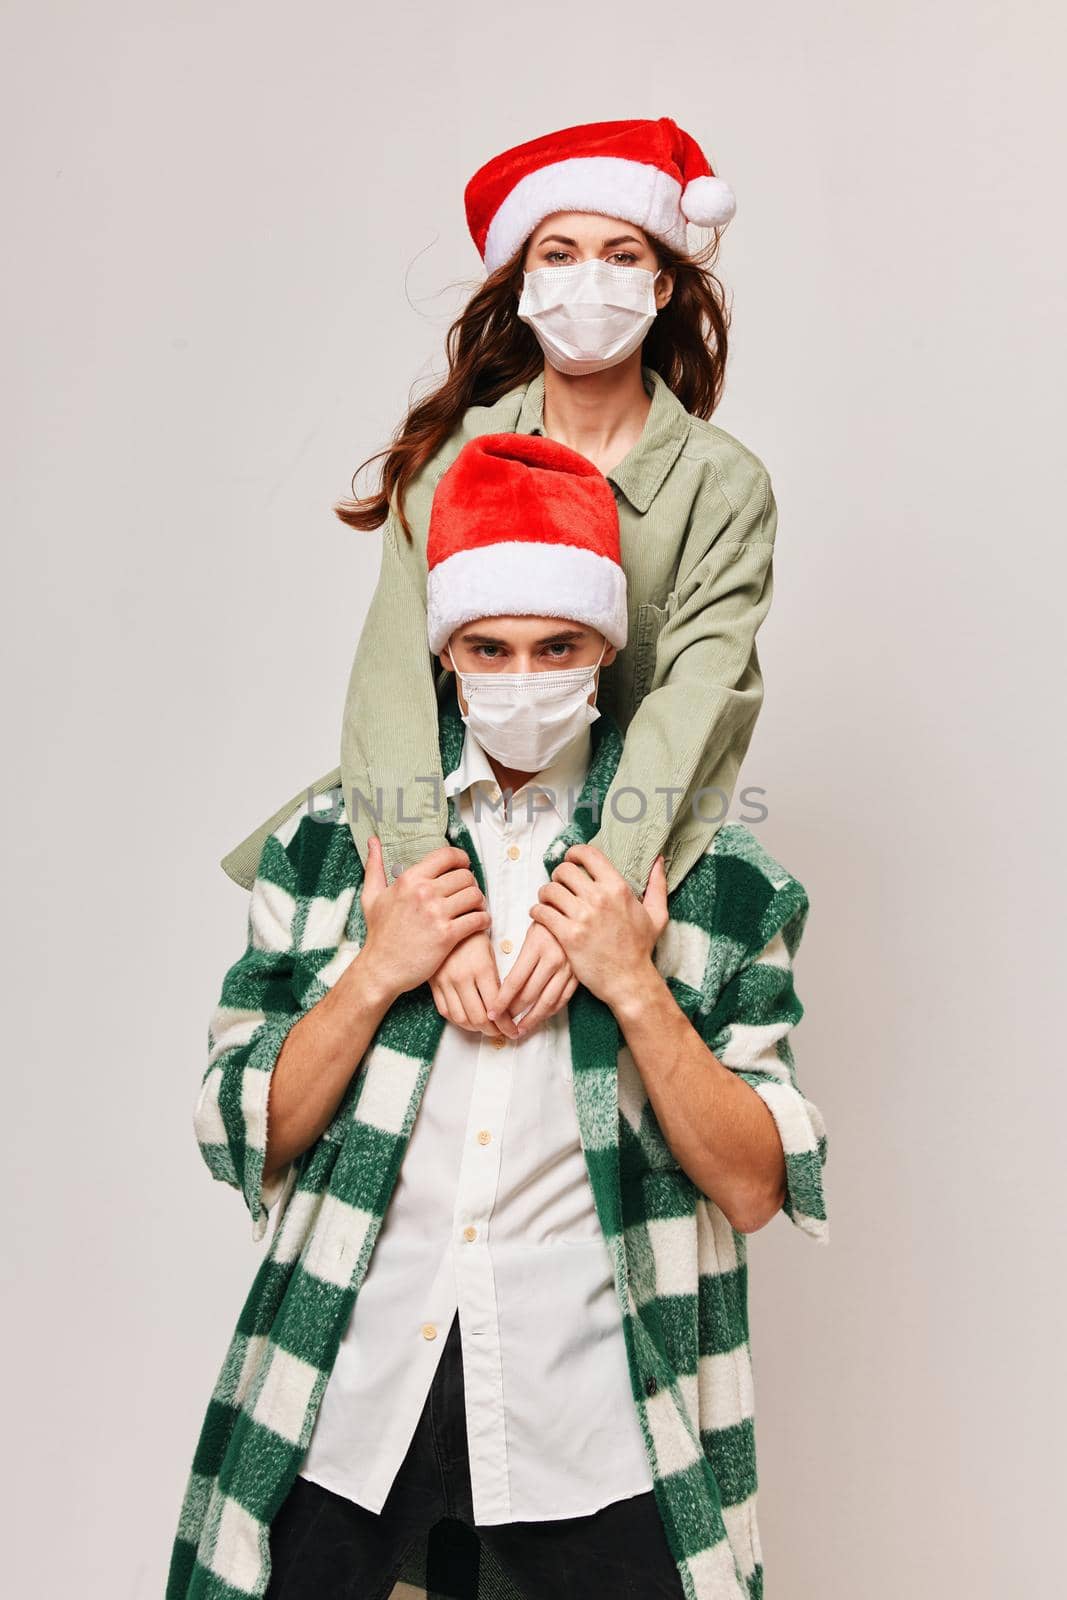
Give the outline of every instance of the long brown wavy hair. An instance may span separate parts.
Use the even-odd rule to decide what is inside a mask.
[[[371,531],[384,523],[392,503],[408,541],[412,535],[402,504],[409,481],[444,443],[470,405],[492,405],[510,389],[532,380],[542,369],[545,358],[531,328],[516,317],[523,276],[525,241],[512,258],[483,281],[445,336],[449,374],[431,393],[411,404],[390,445],[363,461],[352,478],[353,498],[334,505],[335,514],[350,527]],[[716,229],[713,238],[695,254],[679,253],[649,235],[658,266],[675,274],[671,299],[657,314],[642,345],[641,363],[656,370],[691,414],[708,419],[718,404],[723,387],[730,315],[723,286],[714,271],[721,235]],[[355,480],[360,471],[385,457],[378,491],[362,497],[356,495]]]

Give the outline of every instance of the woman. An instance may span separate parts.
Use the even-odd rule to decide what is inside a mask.
[[[628,645],[604,671],[600,697],[626,735],[623,755],[594,840],[639,895],[661,851],[672,889],[709,845],[728,809],[763,697],[755,636],[771,602],[776,509],[768,473],[758,457],[709,421],[723,388],[729,321],[722,287],[711,270],[735,200],[693,139],[668,118],[572,126],[510,149],[482,166],[464,191],[468,225],[489,273],[449,332],[447,379],[410,411],[385,456],[380,492],[337,506],[340,518],[359,530],[383,526],[382,570],[354,660],[344,714],[340,765],[314,786],[318,792],[342,782],[352,832],[364,863],[370,832],[381,838],[388,868],[395,873],[444,843],[447,813],[438,753],[434,661],[425,646],[428,508],[437,482],[470,437],[491,431],[542,432],[591,458],[614,485],[630,604]],[[457,946],[430,984],[440,1014],[464,1027],[515,1038],[558,1010],[574,991],[574,979],[563,951],[545,929],[533,926],[505,984],[500,984],[488,932]],[[304,789],[222,861],[231,876],[250,885],[266,835],[304,800]],[[702,253],[686,253],[687,220],[716,230]]]

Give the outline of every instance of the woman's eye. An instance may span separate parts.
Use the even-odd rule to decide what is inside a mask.
[[[623,251],[615,253],[608,259],[624,265],[631,265],[635,262],[636,256],[632,253]]]
[[[567,256],[568,252],[560,250],[554,250],[547,253],[546,258],[546,262],[551,265],[560,264],[559,258],[563,258]]]

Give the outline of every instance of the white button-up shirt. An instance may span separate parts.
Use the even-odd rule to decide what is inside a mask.
[[[598,1219],[581,1144],[573,1090],[567,1006],[524,1038],[501,1045],[446,1023],[392,1197],[320,1407],[301,1474],[375,1512],[381,1511],[416,1427],[455,1312],[459,1311],[474,1517],[479,1525],[580,1516],[653,1487],[631,1386],[611,1259]],[[467,730],[459,766],[446,779],[484,867],[494,953],[502,978],[519,955],[539,886],[549,880],[542,857],[573,808],[588,771],[591,736],[587,728],[505,808],[486,754]],[[555,804],[537,786],[553,790]]]

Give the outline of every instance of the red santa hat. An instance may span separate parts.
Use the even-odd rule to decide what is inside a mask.
[[[686,222],[708,227],[726,225],[737,207],[730,187],[716,175],[696,141],[669,117],[583,124],[553,132],[507,150],[482,166],[467,183],[464,199],[469,230],[490,274],[507,261],[542,220],[559,211],[591,211],[630,221],[679,251],[687,249]]]
[[[586,456],[539,434],[496,433],[470,439],[438,482],[432,502],[427,541],[427,619],[430,650],[438,654],[456,629],[477,619],[502,615],[550,616],[587,623],[621,649],[627,638],[626,578],[621,563],[617,505],[608,481]]]

